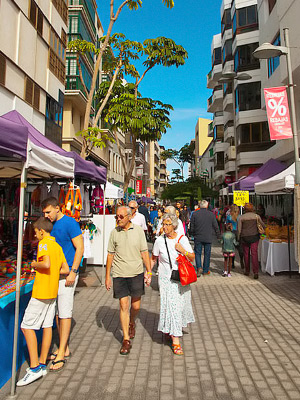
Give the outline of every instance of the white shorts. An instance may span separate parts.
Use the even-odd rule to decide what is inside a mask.
[[[38,330],[42,327],[43,328],[49,328],[53,326],[53,322],[55,315],[55,311],[56,299],[41,299],[31,298],[28,304],[21,324],[21,328],[26,329]]]
[[[72,318],[73,307],[74,301],[74,295],[76,286],[78,282],[78,275],[77,275],[73,286],[65,286],[66,280],[65,278],[59,280],[59,286],[57,300],[57,314],[60,319],[65,319]]]

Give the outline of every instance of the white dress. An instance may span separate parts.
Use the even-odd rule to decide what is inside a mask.
[[[183,335],[182,328],[195,321],[191,300],[191,290],[190,285],[182,286],[180,282],[170,281],[171,273],[167,251],[164,239],[164,234],[156,239],[153,249],[152,254],[159,257],[159,265],[158,269],[159,273],[160,303],[160,315],[158,327],[158,330],[171,335],[178,337]],[[173,269],[178,271],[178,265],[176,259],[179,253],[174,249],[179,237],[178,233],[176,239],[170,239],[166,238]],[[193,252],[187,237],[183,236],[180,240],[180,244],[189,252]]]

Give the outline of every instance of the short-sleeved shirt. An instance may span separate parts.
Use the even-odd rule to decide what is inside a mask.
[[[52,299],[57,297],[59,282],[60,268],[61,270],[62,263],[66,261],[64,254],[60,245],[56,242],[54,237],[50,236],[41,240],[38,245],[37,261],[41,261],[43,256],[50,256],[50,268],[37,270],[32,292],[32,297],[39,299]]]
[[[144,215],[136,211],[135,215],[134,216],[131,220],[132,223],[139,226],[145,231],[147,230],[146,220]]]
[[[73,263],[76,249],[71,240],[82,234],[79,223],[74,219],[70,217],[64,215],[63,217],[55,222],[51,234],[54,238],[55,236],[56,241],[62,248],[68,264],[71,270]]]
[[[159,273],[161,277],[165,277],[170,278],[171,275],[171,271],[167,249],[165,244],[164,235],[157,238],[154,244],[152,252],[153,256],[159,257]],[[180,237],[180,243],[184,248],[184,249],[190,253],[193,253],[193,250],[191,246],[187,237],[185,236],[181,237],[177,232],[176,238],[172,239],[166,237],[167,244],[169,252],[173,270],[178,270],[178,263],[176,259],[179,253],[175,248],[175,245]]]
[[[127,231],[119,227],[117,227],[111,232],[107,252],[115,255],[114,256],[112,267],[112,277],[133,277],[139,274],[143,273],[143,260],[141,256],[141,252],[148,251],[147,243],[143,229],[139,226],[132,224]]]

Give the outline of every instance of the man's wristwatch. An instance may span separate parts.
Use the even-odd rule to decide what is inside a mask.
[[[73,268],[72,271],[77,274],[78,273],[78,269]]]

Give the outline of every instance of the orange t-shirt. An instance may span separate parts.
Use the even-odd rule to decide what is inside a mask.
[[[36,270],[36,275],[33,287],[32,294],[32,298],[43,299],[51,299],[57,297],[59,281],[60,270],[63,262],[66,262],[66,260],[62,249],[60,245],[56,242],[54,237],[50,236],[41,240],[38,245],[37,260],[38,262],[42,256],[48,255],[50,258],[50,268],[42,270]]]

